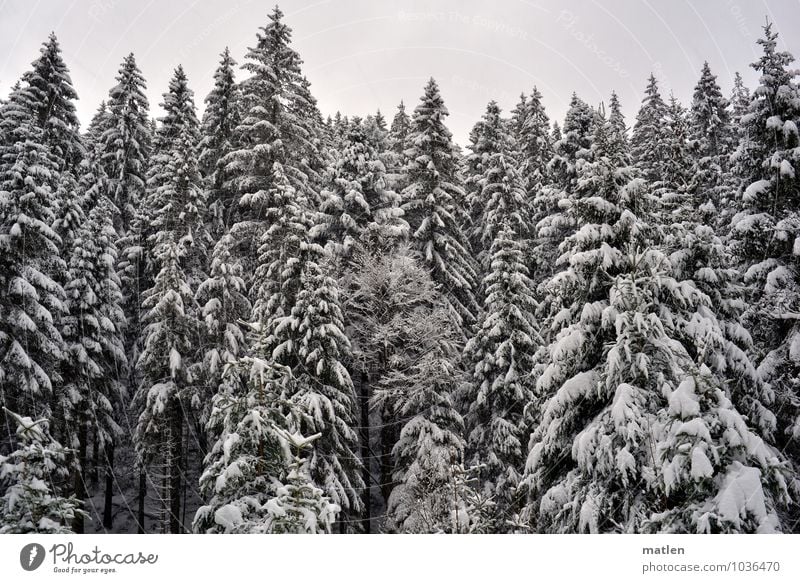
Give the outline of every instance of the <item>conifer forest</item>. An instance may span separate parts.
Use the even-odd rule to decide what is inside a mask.
[[[0,108],[0,533],[800,533],[800,69],[768,21],[760,32],[753,64],[758,84],[720,77],[707,63],[698,71],[691,103],[681,103],[652,76],[644,80],[636,119],[626,119],[617,94],[592,104],[573,93],[564,120],[548,116],[541,91],[529,86],[510,112],[490,101],[463,145],[448,130],[448,106],[434,77],[419,88],[419,100],[357,116],[320,111],[293,40],[290,20],[277,8],[266,10],[244,56],[222,51],[209,95],[195,95],[183,67],[176,67],[155,114],[135,53],[125,57],[90,123],[81,128],[74,103],[79,98],[56,34],[49,35]]]

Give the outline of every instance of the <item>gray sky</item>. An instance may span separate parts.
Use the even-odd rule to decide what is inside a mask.
[[[450,113],[450,127],[461,144],[491,98],[507,112],[534,84],[539,87],[551,119],[562,119],[573,90],[592,105],[606,99],[613,88],[618,92],[631,124],[648,74],[652,71],[660,78],[664,94],[672,90],[687,106],[703,61],[707,59],[727,95],[734,72],[740,70],[751,87],[757,80],[749,65],[759,53],[756,43],[767,14],[781,34],[782,46],[800,56],[800,0],[601,0],[504,0],[486,1],[284,0],[280,4],[294,33],[294,46],[305,61],[304,69],[323,113],[365,114],[380,108],[390,120],[401,98],[413,109],[429,76],[437,78]],[[112,85],[121,59],[133,50],[148,83],[148,95],[155,112],[174,66],[183,63],[201,109],[222,49],[228,45],[238,62],[254,41],[257,28],[265,24],[273,3],[253,0],[0,0],[0,93],[4,94],[38,54],[38,47],[52,29],[58,35],[79,96],[78,111],[84,125]]]

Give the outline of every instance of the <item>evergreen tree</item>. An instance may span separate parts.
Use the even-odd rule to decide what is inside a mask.
[[[573,93],[565,120],[563,130],[555,123],[552,139],[553,154],[547,166],[547,172],[549,179],[543,187],[534,193],[532,202],[536,233],[534,250],[532,254],[535,258],[532,267],[536,283],[544,281],[551,276],[559,254],[558,249],[562,241],[575,230],[570,217],[563,207],[562,201],[568,200],[576,190],[578,172],[591,158],[592,134],[595,114],[591,107]]]
[[[350,259],[355,247],[369,243],[386,244],[392,240],[406,235],[408,228],[402,218],[402,212],[399,206],[399,195],[385,188],[385,168],[361,124],[354,121],[345,137],[331,171],[331,186],[321,193],[322,201],[317,223],[312,232],[312,236],[326,245],[337,258],[346,261]]]
[[[205,460],[205,470],[200,479],[201,493],[208,502],[197,510],[192,528],[196,532],[252,532],[263,525],[269,515],[265,504],[276,495],[287,468],[288,449],[277,428],[287,427],[287,405],[293,382],[291,371],[283,366],[256,358],[245,356],[225,367],[223,381],[213,399],[208,424],[209,434],[214,437],[212,446]]]
[[[542,95],[535,86],[526,104],[526,109],[523,126],[517,139],[517,147],[520,158],[520,173],[526,178],[526,189],[530,197],[547,181],[547,167],[553,154],[549,120],[542,103]]]
[[[310,478],[307,460],[301,458],[301,451],[310,448],[311,443],[318,438],[319,434],[306,438],[297,433],[291,434],[284,431],[281,433],[294,451],[294,456],[289,468],[286,483],[278,488],[275,497],[266,502],[265,509],[267,514],[262,526],[250,530],[255,533],[290,534],[318,534],[329,533],[340,509],[336,504],[332,504],[320,488],[316,487]]]
[[[84,148],[79,131],[79,124],[74,103],[77,97],[68,69],[63,60],[60,47],[55,35],[51,33],[40,49],[40,56],[32,64],[32,68],[22,76],[20,85],[11,93],[8,103],[4,107],[3,123],[13,132],[13,127],[23,125],[28,121],[41,130],[40,144],[47,147],[47,151],[55,166],[55,172],[51,177],[50,187],[55,192],[61,172],[67,170],[75,172],[84,154]],[[13,139],[10,132],[6,135]]]
[[[199,285],[196,294],[198,303],[202,310],[202,317],[204,322],[202,358],[203,390],[197,392],[194,397],[193,407],[200,412],[198,421],[204,428],[207,424],[210,416],[212,398],[217,393],[225,366],[236,361],[240,357],[245,355],[247,350],[247,341],[242,323],[247,321],[250,316],[251,306],[247,296],[241,265],[232,258],[231,249],[234,245],[230,235],[224,235],[215,246],[212,254],[209,277]],[[205,430],[201,430],[200,435],[205,435]]]
[[[791,54],[777,50],[777,34],[768,23],[764,28],[764,38],[758,40],[764,53],[752,66],[760,75],[760,82],[741,121],[748,141],[740,141],[737,166],[745,185],[738,212],[732,219],[731,230],[734,252],[738,255],[749,289],[750,306],[744,317],[754,337],[760,374],[775,390],[778,401],[775,408],[779,415],[777,436],[782,447],[789,447],[790,456],[797,456],[797,440],[800,436],[796,375],[800,358],[795,304],[798,296],[797,255],[799,249],[797,228],[800,185],[795,169],[797,148],[800,143],[797,127],[800,122],[800,95],[795,81],[796,71],[789,67],[793,59]]]
[[[290,188],[309,205],[318,197],[312,186],[320,181],[315,168],[321,161],[313,125],[318,113],[300,69],[301,59],[291,45],[291,30],[283,21],[283,14],[277,6],[269,18],[270,22],[258,33],[256,46],[248,50],[243,68],[252,75],[241,83],[242,120],[233,132],[235,148],[221,160],[239,193],[240,220],[232,228],[236,240],[240,242],[239,255],[244,258],[257,256],[261,238],[272,220],[272,215],[281,206],[286,188]],[[244,263],[245,273],[254,273],[253,264]]]
[[[116,225],[121,234],[127,234],[135,217],[137,209],[143,200],[146,186],[145,181],[150,150],[151,134],[148,121],[149,104],[145,95],[146,87],[145,81],[132,53],[123,60],[116,79],[118,83],[109,91],[108,108],[108,119],[101,138],[103,145],[103,163],[105,171],[109,178],[113,201],[120,213]]]
[[[491,265],[484,282],[486,293],[483,318],[477,333],[466,345],[465,352],[467,361],[472,363],[472,383],[463,401],[469,404],[467,423],[469,432],[468,443],[472,464],[482,466],[480,476],[482,488],[495,499],[499,514],[508,513],[513,507],[515,492],[523,466],[523,412],[526,405],[532,398],[529,374],[533,368],[537,339],[533,318],[536,307],[521,245],[517,242],[513,218],[505,217],[502,221],[491,248]]]
[[[183,425],[194,381],[191,369],[199,330],[197,324],[199,310],[195,303],[193,290],[204,277],[199,267],[204,264],[205,234],[203,221],[204,203],[195,153],[198,133],[198,125],[191,92],[188,88],[182,68],[178,67],[164,96],[165,115],[162,119],[157,138],[159,147],[149,177],[149,202],[154,206],[153,233],[149,242],[153,251],[153,265],[157,270],[153,286],[145,292],[142,306],[144,313],[143,349],[137,363],[142,379],[135,402],[139,416],[135,437],[142,462],[161,463],[164,473],[161,489],[162,511],[162,528],[174,533],[181,531],[180,512],[184,463]]]
[[[482,130],[476,149],[482,153],[481,173],[476,182],[478,189],[473,206],[481,209],[481,213],[477,218],[475,225],[476,234],[475,239],[480,246],[478,254],[482,269],[486,272],[490,269],[492,247],[505,225],[514,231],[518,240],[526,241],[529,237],[530,211],[528,206],[522,180],[517,171],[514,156],[514,145],[500,116],[500,110],[495,102],[490,102],[484,116]]]
[[[405,157],[404,153],[407,146],[407,139],[411,129],[411,121],[406,111],[404,103],[401,101],[393,118],[387,138],[387,171],[392,174],[400,174],[405,163]]]
[[[664,129],[667,106],[661,96],[655,76],[651,74],[649,78],[642,104],[637,114],[633,130],[631,142],[632,147],[631,152],[634,161],[646,180],[652,183],[662,180],[662,165],[667,156],[664,144]]]
[[[607,122],[596,129],[594,162],[586,168],[579,187],[585,195],[573,205],[579,230],[563,244],[570,265],[547,284],[564,302],[564,307],[548,324],[559,330],[548,350],[549,357],[537,381],[537,391],[548,396],[539,425],[532,435],[525,479],[533,494],[526,513],[539,531],[560,532],[720,531],[749,532],[781,529],[775,511],[787,498],[781,456],[755,435],[726,396],[724,379],[696,360],[709,341],[722,335],[717,321],[708,315],[711,300],[690,282],[674,279],[669,260],[653,245],[661,240],[657,227],[644,221],[655,202],[642,181],[633,177],[625,150],[615,143]],[[741,487],[751,498],[737,497],[732,493]]]
[[[361,509],[359,494],[365,487],[360,475],[361,465],[358,458],[358,436],[352,427],[356,424],[357,402],[352,380],[344,364],[349,358],[350,344],[344,333],[343,315],[340,308],[338,283],[325,272],[325,254],[318,245],[303,243],[305,256],[300,277],[300,287],[290,314],[278,322],[275,330],[278,337],[283,329],[291,329],[288,340],[275,348],[273,354],[286,360],[285,353],[294,352],[296,389],[291,397],[301,415],[299,431],[320,436],[308,462],[308,468],[314,481],[341,510],[356,517]]]
[[[430,349],[411,362],[411,367],[407,369],[396,368],[381,379],[376,399],[395,412],[400,419],[406,419],[392,448],[395,485],[387,500],[387,530],[408,533],[463,532],[468,527],[462,514],[464,487],[453,488],[464,460],[464,425],[455,403],[457,386],[462,376],[455,365],[457,357],[453,350],[458,332],[445,311],[432,311],[429,329],[439,331],[438,338],[428,338]]]
[[[695,88],[690,115],[690,146],[693,157],[689,190],[702,194],[720,216],[711,218],[714,223],[726,229],[730,222],[730,214],[729,209],[734,202],[728,193],[731,189],[730,166],[729,158],[732,151],[734,134],[730,119],[729,101],[722,96],[721,90],[710,70],[708,63],[704,63],[700,79]]]
[[[661,160],[660,179],[654,186],[654,194],[660,199],[666,215],[663,219],[664,224],[668,225],[672,221],[668,215],[674,214],[686,198],[690,189],[692,162],[690,150],[689,133],[686,110],[672,94],[665,114],[662,141],[664,159]]]
[[[78,500],[60,496],[53,486],[66,478],[69,473],[69,452],[50,436],[47,420],[43,419],[36,421],[4,409],[5,415],[16,423],[17,448],[7,456],[0,455],[0,484],[4,493],[0,500],[0,534],[67,534],[71,532],[70,525],[76,517],[85,515]]]
[[[214,87],[205,100],[206,106],[203,116],[201,129],[202,137],[199,147],[199,164],[202,175],[207,181],[209,190],[208,201],[209,221],[217,238],[232,224],[231,215],[235,212],[233,194],[230,190],[223,160],[226,155],[234,149],[233,140],[234,131],[241,121],[240,106],[240,87],[235,81],[234,68],[236,64],[227,47],[221,55],[221,61],[214,75],[215,82]]]
[[[431,273],[434,281],[441,286],[446,300],[465,330],[474,323],[479,308],[475,299],[476,275],[465,236],[456,220],[457,206],[464,197],[457,155],[450,132],[443,122],[448,113],[435,82],[432,78],[426,86],[420,105],[415,109],[408,141],[409,146],[405,153],[408,160],[404,172],[407,185],[403,191],[403,209],[411,230],[411,238]]]
[[[65,263],[60,256],[61,240],[51,227],[54,221],[53,193],[50,187],[57,170],[43,138],[44,131],[30,120],[14,128],[10,135],[13,146],[5,153],[3,173],[0,177],[0,289],[4,290],[0,298],[0,390],[4,406],[15,410],[26,416],[46,416],[54,389],[61,384],[59,365],[63,355],[64,345],[61,334],[55,324],[64,312],[64,290],[55,277],[65,271]]]

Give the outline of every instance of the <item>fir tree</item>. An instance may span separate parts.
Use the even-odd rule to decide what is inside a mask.
[[[52,32],[40,50],[40,56],[32,64],[32,69],[22,76],[21,83],[11,94],[8,102],[4,107],[3,123],[11,127],[23,125],[28,121],[41,130],[40,144],[46,146],[55,166],[55,172],[51,178],[50,186],[55,192],[61,171],[67,170],[75,172],[84,154],[84,148],[79,131],[79,124],[74,103],[77,97],[68,69],[63,60],[60,46],[55,36]]]
[[[284,343],[276,346],[273,354],[287,361],[287,353],[295,353],[291,360],[297,363],[294,373],[297,388],[291,397],[302,417],[298,429],[304,434],[318,434],[319,438],[308,462],[308,469],[315,482],[338,507],[352,516],[357,516],[361,509],[359,494],[365,487],[360,475],[361,465],[357,457],[358,437],[352,427],[356,424],[357,402],[352,380],[343,363],[349,360],[350,344],[344,333],[344,323],[339,301],[338,283],[325,272],[323,249],[314,244],[302,243],[302,251],[305,255],[300,276],[300,287],[290,313],[278,322],[274,332],[277,337],[289,337]],[[292,330],[288,335],[282,330]]]
[[[5,155],[3,172],[0,178],[0,289],[5,290],[0,299],[0,387],[4,405],[28,416],[41,416],[46,413],[53,390],[61,384],[59,367],[65,345],[56,324],[64,312],[64,290],[55,277],[65,271],[65,264],[60,255],[61,240],[51,227],[54,221],[53,194],[50,185],[57,170],[43,139],[44,131],[29,120],[13,129],[10,136],[13,141],[12,150]]]
[[[85,515],[78,500],[60,496],[54,486],[66,478],[69,473],[69,452],[50,436],[47,419],[35,421],[4,409],[5,415],[15,421],[17,448],[7,456],[0,455],[0,483],[3,487],[4,494],[0,499],[0,534],[67,534],[71,532],[70,525],[76,517]]]
[[[637,114],[633,130],[631,142],[632,147],[631,152],[634,162],[641,171],[644,178],[650,182],[656,182],[662,180],[662,161],[668,158],[664,148],[664,128],[667,106],[661,96],[655,76],[651,74],[649,78],[642,104]]]
[[[795,168],[797,147],[800,143],[797,127],[800,122],[800,95],[795,81],[796,71],[788,67],[794,58],[788,52],[777,51],[777,34],[768,23],[764,28],[764,38],[758,40],[764,54],[751,66],[762,75],[742,121],[748,142],[740,141],[737,166],[745,185],[739,210],[731,222],[731,237],[749,288],[750,307],[744,317],[754,337],[761,376],[774,387],[778,401],[776,408],[779,412],[778,443],[796,455],[796,441],[800,436],[800,423],[798,415],[796,375],[800,352],[797,347],[800,332],[796,324],[797,274],[797,254],[800,247],[797,241],[798,200],[800,187]]]
[[[230,190],[224,164],[221,162],[227,154],[233,150],[234,131],[241,121],[240,106],[240,87],[235,81],[234,69],[236,63],[226,46],[214,76],[215,82],[214,87],[205,100],[206,106],[203,116],[201,131],[202,137],[199,147],[199,164],[201,172],[209,186],[208,211],[213,232],[218,236],[232,224],[231,215],[235,212],[233,194]]]
[[[331,172],[331,188],[323,190],[319,217],[311,235],[325,244],[337,258],[346,261],[351,257],[355,247],[369,243],[384,244],[407,234],[407,226],[402,219],[402,212],[399,207],[399,195],[385,188],[385,168],[360,123],[354,122],[347,133]]]
[[[204,265],[205,235],[203,219],[204,203],[195,154],[198,131],[191,91],[187,87],[185,74],[180,66],[175,72],[163,104],[166,113],[159,128],[157,151],[149,180],[149,200],[153,205],[153,233],[149,242],[153,251],[153,265],[157,272],[153,286],[145,292],[142,306],[144,313],[143,350],[137,362],[142,378],[135,403],[139,414],[136,436],[139,453],[142,461],[160,462],[164,470],[162,490],[162,528],[172,533],[181,531],[180,509],[183,462],[183,424],[194,380],[190,368],[193,362],[198,330],[197,324],[198,308],[195,303],[193,290],[204,278],[200,269]]]
[[[492,248],[503,227],[508,227],[513,230],[518,240],[524,241],[530,238],[529,228],[530,214],[521,178],[517,171],[514,156],[514,144],[501,120],[499,106],[491,101],[484,116],[481,135],[475,150],[482,152],[481,173],[476,182],[478,189],[472,206],[482,210],[474,226],[478,234],[474,238],[479,250],[478,254],[482,269],[486,272],[490,268]]]
[[[149,104],[145,95],[146,87],[145,81],[132,53],[122,61],[117,79],[117,84],[109,91],[108,108],[108,118],[101,139],[103,146],[103,163],[105,171],[109,178],[113,201],[120,213],[116,225],[123,235],[127,234],[135,217],[136,210],[142,202],[145,192],[145,181],[150,150],[151,134],[148,121]]]
[[[200,491],[208,502],[197,510],[192,528],[196,532],[252,532],[263,525],[269,515],[265,505],[276,495],[287,468],[288,448],[277,428],[287,427],[287,405],[293,381],[290,369],[274,363],[251,357],[243,357],[225,367],[223,381],[213,399],[208,425],[209,434],[215,438],[205,461],[205,469],[200,479]]]
[[[475,298],[476,280],[475,269],[469,253],[466,238],[456,219],[457,207],[464,197],[458,165],[458,158],[450,132],[443,122],[448,113],[435,81],[431,79],[426,86],[420,105],[415,109],[408,141],[409,146],[405,153],[408,160],[404,172],[407,185],[403,191],[403,209],[411,230],[411,238],[430,271],[435,282],[443,288],[444,296],[465,330],[474,323],[478,309]]]
[[[221,382],[224,368],[246,354],[247,348],[247,340],[242,323],[250,318],[251,306],[247,296],[241,265],[232,258],[231,249],[234,245],[230,235],[224,235],[214,248],[211,260],[209,277],[199,285],[196,294],[198,303],[202,309],[202,317],[204,322],[202,363],[203,385],[204,391],[199,391],[194,397],[193,407],[200,412],[198,421],[204,427],[208,423],[212,397],[216,394]],[[204,429],[200,434],[205,435]]]
[[[387,138],[387,171],[393,174],[400,174],[405,163],[405,157],[404,153],[407,146],[407,139],[411,129],[411,121],[406,111],[404,103],[401,101],[393,118]]]
[[[573,93],[565,120],[563,130],[555,123],[552,139],[553,154],[547,166],[547,174],[549,178],[544,186],[533,194],[532,204],[536,231],[534,252],[535,263],[531,266],[536,283],[546,280],[551,275],[559,254],[558,249],[560,244],[574,229],[570,216],[564,212],[562,201],[569,199],[576,190],[578,172],[591,158],[592,133],[595,114],[590,106]]]
[[[632,177],[625,150],[614,144],[607,122],[596,129],[594,160],[580,181],[584,196],[574,204],[579,231],[565,242],[569,266],[547,285],[566,302],[549,324],[559,330],[548,350],[550,356],[538,379],[537,390],[549,395],[533,437],[525,474],[533,495],[526,512],[540,530],[555,532],[623,532],[688,530],[745,532],[780,529],[775,510],[787,499],[781,456],[762,442],[747,426],[724,392],[726,381],[695,359],[722,331],[708,311],[711,300],[690,282],[674,279],[668,258],[652,245],[661,239],[657,227],[644,221],[654,202],[641,180]],[[745,518],[753,507],[747,500],[730,497],[740,487],[762,502],[753,520]],[[583,300],[573,304],[569,296],[578,292]],[[686,453],[693,446],[690,466]],[[682,511],[691,507],[689,520]]]
[[[294,454],[285,483],[277,489],[275,497],[269,500],[265,505],[266,515],[263,525],[250,530],[250,532],[280,534],[318,534],[329,533],[340,509],[336,504],[332,504],[320,488],[316,487],[310,478],[307,460],[301,458],[301,452],[306,449],[318,438],[319,434],[306,438],[297,433],[291,434],[282,430],[281,434],[293,450]]]
[[[523,464],[524,407],[532,398],[529,374],[533,367],[537,338],[533,320],[536,304],[532,294],[533,285],[529,278],[521,245],[517,243],[512,218],[506,217],[501,223],[491,248],[491,265],[484,282],[486,293],[483,318],[477,333],[467,344],[465,350],[466,358],[472,365],[472,383],[464,400],[469,406],[467,422],[469,432],[468,445],[473,465],[483,465],[480,473],[481,487],[494,498],[500,513],[508,513],[513,503]]]
[[[258,33],[256,46],[248,50],[243,68],[252,75],[241,83],[242,118],[234,133],[235,148],[220,161],[231,176],[239,196],[240,220],[232,229],[240,246],[240,257],[255,257],[263,235],[281,201],[286,188],[290,188],[309,205],[318,197],[312,186],[320,181],[315,169],[320,157],[312,122],[318,114],[300,70],[301,58],[291,46],[291,30],[283,21],[283,14],[277,6],[269,18],[270,22]],[[245,264],[245,273],[253,273],[253,264]]]

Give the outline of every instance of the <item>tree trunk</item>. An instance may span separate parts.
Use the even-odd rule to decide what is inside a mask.
[[[365,533],[369,534],[371,530],[372,508],[371,493],[372,479],[370,469],[369,443],[370,445],[369,414],[370,388],[368,373],[362,371],[360,384],[361,392],[360,396],[361,414],[361,454],[363,466],[363,479],[365,486],[363,495],[364,515],[363,524]]]
[[[104,502],[103,525],[106,530],[112,529],[113,525],[113,485],[114,477],[113,473],[114,463],[114,447],[113,443],[108,443],[105,448],[105,455],[106,459],[105,470],[105,491]]]
[[[145,499],[147,491],[146,472],[143,462],[139,462],[142,464],[139,470],[138,504],[138,515],[137,520],[138,524],[137,533],[141,534],[145,533]]]
[[[393,484],[394,466],[392,453],[394,446],[398,440],[397,429],[398,427],[396,415],[392,415],[390,410],[383,415],[380,436],[380,487],[381,495],[386,503],[393,488]]]
[[[99,475],[99,464],[100,466],[99,458],[100,454],[99,449],[99,441],[97,432],[94,432],[92,438],[92,461],[89,473],[90,484],[92,488],[92,491],[95,491],[98,485]]]
[[[87,423],[82,417],[79,421],[78,432],[78,446],[75,466],[73,469],[73,493],[76,498],[82,502],[86,500],[87,494],[84,478],[84,472],[86,465],[87,443]],[[85,523],[83,514],[77,514],[73,520],[73,532],[80,534],[84,534]]]
[[[172,405],[171,420],[170,466],[168,470],[169,479],[169,503],[170,507],[169,532],[174,534],[182,532],[181,509],[183,466],[183,418],[179,399],[176,397],[173,401]]]

